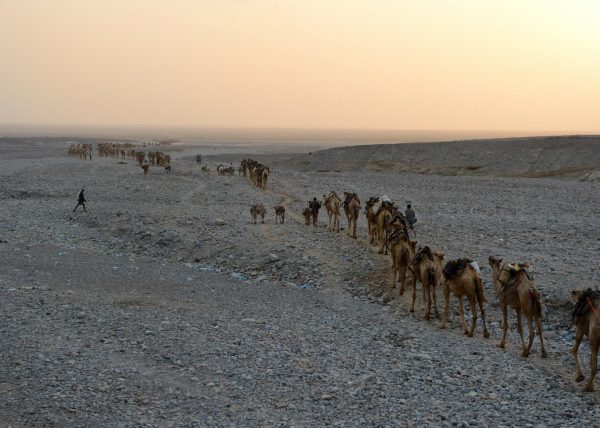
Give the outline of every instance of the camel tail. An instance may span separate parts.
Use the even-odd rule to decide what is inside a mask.
[[[483,283],[480,277],[478,275],[477,278],[477,285],[476,289],[477,297],[478,300],[484,303],[487,303],[487,299],[486,299],[484,294]]]
[[[529,295],[532,302],[533,314],[537,317],[542,317],[542,311],[540,295],[538,291],[534,289],[530,289],[529,291]]]
[[[427,270],[428,281],[430,286],[435,286],[436,284],[436,275],[435,268],[431,267]]]
[[[542,318],[542,309],[540,300],[537,298],[534,303],[534,311],[535,315],[541,318]]]

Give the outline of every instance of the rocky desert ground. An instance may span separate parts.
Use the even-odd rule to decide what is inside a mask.
[[[132,159],[98,158],[85,161],[67,156],[67,147],[74,142],[97,144],[100,140],[55,138],[0,138],[0,426],[176,426],[420,426],[596,426],[600,415],[598,393],[582,393],[570,351],[575,333],[570,324],[570,290],[599,285],[600,221],[598,214],[600,139],[594,136],[350,147],[319,150],[299,145],[286,147],[221,145],[217,147],[176,145],[162,148],[171,154],[173,173],[152,166],[147,176]],[[361,214],[356,241],[342,232],[327,232],[324,211],[320,215],[321,228],[305,227],[300,214],[308,200],[332,190],[357,192],[364,204],[369,196],[386,194],[401,205],[412,202],[417,214],[417,241],[454,258],[471,257],[482,267],[491,337],[484,340],[480,325],[474,338],[463,337],[453,299],[450,327],[440,331],[437,320],[422,321],[420,293],[417,313],[409,313],[409,296],[391,288],[390,260],[368,244],[365,219]],[[544,300],[544,334],[550,358],[541,360],[537,337],[530,358],[521,358],[513,313],[507,349],[498,349],[501,316],[487,264],[489,254],[530,263]],[[272,167],[266,190],[257,189],[244,178],[217,176],[213,170],[220,162],[237,164],[248,156]],[[257,201],[267,206],[266,224],[252,224],[249,209]],[[80,187],[86,187],[87,211],[72,212]],[[585,341],[579,353],[586,376],[589,372],[589,349]],[[274,205],[286,206],[286,223],[275,224]],[[205,175],[193,157],[200,152],[213,171]],[[438,308],[442,309],[443,293],[438,289]]]

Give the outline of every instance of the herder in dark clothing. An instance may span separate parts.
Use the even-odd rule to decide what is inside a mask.
[[[74,213],[80,205],[83,207],[85,213],[86,210],[85,205],[86,200],[84,196],[84,189],[82,188],[78,196],[78,202],[76,206],[73,211]]]
[[[318,216],[318,212],[321,207],[321,203],[317,201],[317,197],[314,197],[312,201],[309,203],[309,207],[311,211],[313,222],[313,226],[316,227],[316,224]]]
[[[412,209],[410,204],[408,204],[405,213],[406,220],[408,221],[409,225],[410,228],[413,229],[414,225],[417,221],[414,210]]]

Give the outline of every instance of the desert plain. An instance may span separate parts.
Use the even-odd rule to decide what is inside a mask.
[[[66,156],[69,144],[106,142],[98,138],[0,138],[0,426],[382,426],[596,426],[600,415],[598,393],[584,393],[575,381],[575,366],[570,350],[575,336],[570,320],[572,290],[600,285],[600,136],[574,136],[341,147],[294,145],[176,144],[159,148],[172,156],[172,174],[153,166],[146,176],[134,160],[94,157],[92,161]],[[368,243],[365,217],[361,214],[356,241],[347,235],[344,217],[340,233],[327,231],[325,210],[319,214],[320,227],[305,226],[300,213],[309,200],[331,192],[356,191],[363,204],[371,196],[387,195],[401,207],[411,202],[417,214],[417,242],[445,253],[446,260],[468,256],[482,267],[491,337],[484,340],[480,324],[473,338],[463,336],[453,297],[448,329],[439,329],[439,320],[423,321],[420,287],[415,314],[409,312],[410,290],[401,297],[391,283],[391,260]],[[541,360],[537,336],[530,357],[522,359],[512,311],[507,348],[499,349],[501,315],[487,260],[490,255],[530,264],[542,296],[544,337],[550,357]],[[253,158],[271,167],[266,190],[258,189],[244,177],[216,175],[219,163],[238,165],[242,158]],[[252,224],[249,209],[254,202],[267,206],[266,223]],[[80,188],[85,187],[88,211],[73,211]],[[589,373],[589,349],[585,341],[579,351],[585,375]],[[276,224],[274,206],[286,206],[286,223]],[[443,310],[443,292],[438,290],[438,309]],[[212,166],[210,174],[200,171],[204,164]],[[202,164],[196,163],[195,154],[203,154]]]

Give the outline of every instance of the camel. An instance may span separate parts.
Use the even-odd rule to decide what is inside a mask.
[[[149,170],[149,165],[147,164],[142,164],[144,165],[140,165],[144,172],[144,175],[147,175]]]
[[[347,234],[355,239],[357,238],[356,231],[358,218],[360,213],[361,204],[358,196],[354,193],[344,192],[344,204],[343,202],[344,209],[348,222],[348,227]]]
[[[259,183],[259,187],[266,189],[267,182],[269,173],[269,169],[268,167],[264,167],[261,172]]]
[[[339,233],[339,229],[340,205],[341,201],[335,191],[331,191],[328,196],[323,195],[325,208],[326,207],[329,220],[329,226],[328,230],[331,231],[337,230],[335,231]]]
[[[257,216],[260,215],[262,220],[261,222],[264,223],[264,219],[266,214],[266,210],[264,206],[261,204],[255,204],[251,206],[250,212],[253,218],[253,223],[256,224]]]
[[[578,350],[581,342],[584,336],[588,337],[591,354],[590,363],[590,377],[584,388],[585,392],[594,392],[594,381],[597,371],[597,366],[598,352],[600,344],[600,291],[589,288],[585,290],[574,290],[571,295],[575,303],[575,305],[572,315],[572,321],[576,326],[576,333],[575,342],[572,351],[576,365],[576,381],[580,382],[584,380],[584,376],[581,369],[578,357]]]
[[[249,178],[253,185],[265,189],[270,172],[270,168],[254,160],[250,159],[243,159],[240,163],[238,170],[239,175],[242,175]]]
[[[391,288],[394,288],[396,283],[396,274],[398,274],[398,282],[401,283],[399,293],[401,296],[404,292],[407,269],[413,255],[416,245],[416,241],[410,241],[405,229],[398,227],[391,232],[389,239],[390,249],[392,261],[392,272],[393,274]]]
[[[165,171],[167,174],[171,174],[171,171],[172,169],[170,165],[168,165],[164,167]]]
[[[218,175],[222,175],[233,176],[235,172],[235,168],[231,165],[228,167],[222,164],[219,164],[216,170],[217,170]]]
[[[535,318],[541,345],[541,357],[546,359],[547,355],[544,345],[542,331],[540,294],[525,269],[528,264],[502,264],[502,259],[490,256],[488,260],[492,271],[493,284],[498,296],[499,301],[502,307],[503,321],[503,336],[497,347],[504,348],[508,329],[508,305],[515,309],[517,320],[517,329],[521,339],[522,351],[522,357],[528,357],[535,337],[533,322]],[[526,347],[521,322],[521,312],[525,315],[529,329],[529,341]]]
[[[410,263],[409,268],[413,275],[413,288],[411,312],[414,312],[416,297],[416,287],[417,281],[421,281],[423,288],[423,304],[424,314],[423,319],[430,320],[431,304],[432,293],[433,295],[433,304],[435,317],[439,319],[440,317],[437,306],[437,296],[436,289],[438,284],[441,283],[442,265],[444,254],[439,252],[432,252],[428,246],[419,249],[417,253]]]
[[[280,219],[282,225],[284,223],[285,211],[285,207],[283,206],[276,206],[275,208],[274,206],[276,217],[276,222]]]
[[[365,213],[367,221],[369,241],[371,245],[374,245],[377,235],[377,227],[376,216],[373,211],[373,207],[380,199],[376,197],[370,197],[366,204]]]
[[[140,151],[141,152],[136,152],[135,156],[140,166],[144,163],[146,155],[145,153]]]
[[[199,163],[200,165],[202,158],[201,154],[197,154],[195,157],[195,159],[198,165]]]
[[[489,336],[485,319],[485,311],[483,305],[485,301],[482,282],[475,264],[470,260],[466,259],[450,260],[443,269],[444,282],[445,302],[444,319],[441,328],[446,328],[449,310],[450,291],[459,299],[459,308],[465,334],[469,337],[473,336],[476,326],[477,319],[476,302],[479,304],[483,325],[484,333],[484,338],[488,338]],[[466,296],[470,304],[472,316],[472,326],[470,330],[467,327],[464,311],[463,297]]]
[[[206,164],[201,167],[201,171],[206,174],[209,174],[211,170],[210,166]]]
[[[382,198],[382,202],[376,214],[375,215],[377,243],[379,245],[379,249],[378,254],[387,254],[388,249],[387,246],[388,224],[392,214],[393,208],[393,204],[386,196],[386,199]]]
[[[310,225],[311,213],[311,209],[308,207],[307,207],[303,209],[302,214],[304,218],[305,224],[306,225]]]

